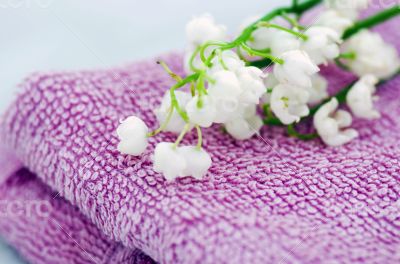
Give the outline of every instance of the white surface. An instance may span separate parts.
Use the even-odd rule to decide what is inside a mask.
[[[287,0],[270,0],[266,1],[254,0],[233,1],[223,0],[120,0],[113,1],[98,0],[0,0],[0,59],[0,114],[5,109],[12,99],[16,86],[25,76],[34,71],[98,68],[121,64],[143,58],[149,57],[172,50],[178,50],[184,48],[184,24],[194,15],[209,12],[214,15],[217,21],[227,25],[232,33],[236,32],[238,26],[244,18],[252,15],[265,13],[277,5],[281,5],[291,2]],[[21,263],[6,246],[2,246],[0,241],[0,263]]]

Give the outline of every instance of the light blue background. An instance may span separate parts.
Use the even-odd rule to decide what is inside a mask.
[[[214,0],[112,0],[0,0],[0,107],[2,113],[14,96],[16,86],[25,76],[34,71],[65,70],[100,68],[121,64],[143,58],[149,57],[172,50],[180,50],[184,48],[184,25],[192,16],[206,12],[212,13],[218,22],[227,25],[231,33],[235,33],[242,20],[249,16],[265,13],[275,6],[289,3],[289,0],[244,0],[240,1]],[[13,251],[0,240],[0,262],[9,264],[22,263]]]

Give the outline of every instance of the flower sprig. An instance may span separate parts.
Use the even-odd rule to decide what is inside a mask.
[[[154,111],[160,126],[151,133],[143,121],[133,115],[122,122],[117,131],[121,141],[118,148],[124,154],[139,155],[146,150],[148,138],[163,132],[171,132],[178,135],[177,140],[171,143],[163,142],[156,146],[154,156],[154,168],[169,180],[181,177],[192,176],[200,180],[206,174],[211,165],[211,157],[203,148],[203,140],[202,129],[210,127],[214,124],[222,124],[226,132],[236,139],[245,140],[256,135],[263,125],[278,125],[287,126],[288,135],[304,140],[308,140],[320,137],[327,145],[338,146],[348,143],[359,135],[357,131],[351,128],[352,116],[369,119],[379,118],[380,114],[374,107],[373,102],[378,98],[374,95],[379,80],[393,77],[399,73],[400,61],[397,51],[377,34],[369,31],[367,29],[400,14],[399,5],[390,8],[361,21],[357,21],[358,12],[367,7],[364,0],[356,0],[351,10],[342,7],[339,1],[333,0],[325,1],[326,8],[313,24],[305,26],[299,22],[302,14],[322,2],[322,0],[294,1],[291,6],[276,9],[244,28],[240,34],[231,40],[227,37],[226,26],[216,24],[210,15],[205,15],[195,18],[186,25],[188,44],[184,65],[188,76],[182,77],[173,72],[164,62],[158,62],[176,82],[165,94],[160,106]],[[359,80],[330,97],[327,91],[328,81],[318,73],[320,64],[336,63],[359,76]],[[304,119],[312,117],[316,133],[302,134],[297,131],[295,125]],[[179,146],[185,135],[193,129],[197,131],[198,141],[197,146]],[[339,104],[346,102],[352,113],[338,109]],[[261,104],[265,117],[260,117],[257,110]],[[183,87],[190,87],[190,92],[184,92]]]

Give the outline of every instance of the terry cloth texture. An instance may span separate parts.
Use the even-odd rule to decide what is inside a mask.
[[[264,127],[259,136],[247,141],[236,141],[215,127],[204,130],[204,147],[212,156],[213,164],[207,176],[201,181],[187,178],[168,183],[152,167],[152,155],[156,142],[175,140],[175,135],[164,134],[151,139],[149,149],[140,157],[123,156],[117,150],[118,139],[115,132],[120,119],[136,114],[154,129],[157,125],[153,110],[173,81],[152,59],[124,67],[107,70],[42,74],[36,74],[27,79],[19,96],[7,112],[1,127],[1,138],[23,165],[38,177],[37,179],[25,170],[18,170],[3,186],[5,199],[22,199],[31,197],[50,201],[52,208],[49,219],[20,219],[15,222],[2,221],[0,232],[29,259],[42,263],[52,255],[60,257],[58,263],[70,263],[67,256],[73,256],[77,263],[88,263],[92,262],[52,221],[52,216],[74,234],[74,239],[101,263],[111,251],[118,251],[117,241],[127,249],[121,249],[123,257],[138,248],[160,263],[400,263],[400,78],[394,79],[380,88],[377,106],[383,117],[375,121],[355,120],[354,125],[361,137],[340,148],[327,147],[319,140],[305,142],[287,137],[283,128]],[[323,69],[323,74],[329,77],[331,91],[345,86],[355,78],[332,67]],[[378,27],[385,39],[400,48],[400,22],[397,18]],[[162,58],[179,74],[183,74],[181,54],[171,54]],[[182,144],[196,144],[196,135],[192,132]],[[69,202],[59,199],[53,201],[51,189]]]
[[[75,207],[66,201],[44,184],[33,174],[23,167],[1,148],[0,153],[1,177],[8,179],[0,183],[0,235],[12,244],[29,263],[42,264],[78,263],[83,264],[91,263],[104,264],[118,263],[125,264],[151,264],[155,262],[139,250],[127,248],[120,244],[107,238],[96,226]],[[15,169],[6,171],[4,165]]]

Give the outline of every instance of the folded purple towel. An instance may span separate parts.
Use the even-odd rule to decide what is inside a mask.
[[[286,136],[282,128],[264,128],[260,136],[244,142],[235,141],[215,127],[204,131],[205,149],[212,155],[213,166],[203,181],[187,178],[168,183],[152,169],[151,153],[157,141],[173,141],[173,136],[166,134],[150,139],[150,147],[142,157],[121,156],[116,149],[118,142],[115,131],[120,119],[135,114],[154,127],[156,123],[152,110],[173,81],[152,60],[121,68],[103,71],[33,75],[25,82],[23,91],[7,113],[2,126],[2,138],[26,167],[78,209],[107,236],[121,243],[128,249],[138,248],[160,263],[400,263],[400,132],[400,77],[386,84],[379,91],[381,98],[377,106],[383,117],[375,122],[356,120],[354,126],[362,136],[341,148],[328,148],[318,141],[304,142]],[[385,38],[400,47],[399,18],[378,27]],[[337,69],[330,68],[323,71],[331,81],[333,90],[348,83],[353,77],[337,73]],[[182,74],[181,55],[172,54],[164,58],[173,69]],[[82,241],[101,236],[96,229],[84,226],[85,233],[77,235]],[[194,134],[183,142],[193,144],[196,138]],[[49,232],[55,232],[61,237],[62,233],[49,226]],[[10,180],[9,184],[18,190],[18,184]],[[105,243],[97,248],[109,248],[109,242]],[[26,255],[41,253],[26,250]],[[71,254],[78,256],[76,247]],[[75,222],[69,226],[74,230]],[[57,219],[62,217],[55,212]],[[7,227],[0,230],[6,233]]]
[[[1,179],[6,179],[0,183],[0,233],[11,244],[31,263],[41,264],[79,263],[84,264],[88,263],[107,264],[111,263],[126,264],[151,264],[155,262],[138,250],[126,248],[119,243],[110,240],[76,208],[59,196],[30,172],[4,151],[0,150]]]

